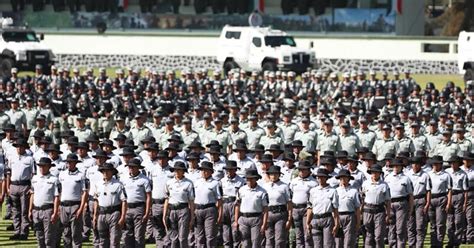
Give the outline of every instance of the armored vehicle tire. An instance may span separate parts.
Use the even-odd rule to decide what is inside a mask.
[[[233,60],[229,60],[225,62],[223,66],[224,73],[225,77],[229,71],[235,68],[238,68],[238,66]]]

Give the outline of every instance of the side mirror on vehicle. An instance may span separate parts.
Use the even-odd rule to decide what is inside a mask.
[[[44,33],[40,33],[39,35],[39,39],[42,40],[44,40]]]
[[[309,45],[311,49],[312,48],[314,47],[314,42],[312,41],[311,40]]]

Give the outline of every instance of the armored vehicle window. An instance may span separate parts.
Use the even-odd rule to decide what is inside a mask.
[[[261,40],[260,38],[256,38],[256,37],[252,39],[252,43],[253,43],[255,47],[261,47]]]
[[[275,47],[286,45],[294,47],[296,46],[296,44],[293,38],[294,37],[286,36],[267,36],[263,39],[265,40],[265,44],[266,46]]]
[[[228,31],[227,31],[225,35],[226,39],[240,39],[241,33],[242,32]]]
[[[2,35],[3,39],[7,42],[27,42],[38,41],[38,40],[34,32],[20,32],[10,31],[6,31],[2,33]]]

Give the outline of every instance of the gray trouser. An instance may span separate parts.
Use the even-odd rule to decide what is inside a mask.
[[[80,205],[76,205],[72,206],[60,206],[60,219],[63,230],[63,244],[65,248],[74,247],[82,247],[82,237],[83,221],[83,217],[75,218],[75,213],[78,209]]]
[[[238,230],[236,230],[234,226],[235,220],[234,215],[235,211],[235,202],[230,202],[228,203],[224,203],[223,206],[223,220],[222,229],[223,243],[224,247],[229,248],[233,247],[236,248],[240,246],[240,240]]]
[[[30,186],[18,185],[10,185],[10,195],[12,202],[12,215],[13,223],[15,234],[19,234],[28,235],[29,222],[28,218],[29,206]]]
[[[91,229],[93,233],[93,238],[92,242],[94,246],[95,247],[99,246],[99,235],[97,231],[97,227],[96,229],[92,229],[92,217],[94,213],[94,203],[93,196],[89,196],[88,207],[88,211],[84,211],[84,219],[83,232],[82,237],[87,237],[89,233],[90,235]]]
[[[311,221],[312,229],[312,234],[313,242],[315,247],[324,247],[331,248],[335,247],[335,242],[334,237],[332,233],[332,231],[334,227],[334,220],[332,216],[328,216],[330,217],[319,218],[315,218]]]
[[[365,243],[364,247],[370,247],[383,248],[384,244],[386,224],[386,215],[385,211],[377,212],[378,213],[371,212],[367,212],[368,209],[364,209],[363,218],[363,222],[365,227],[366,233]]]
[[[352,248],[356,247],[357,236],[358,236],[356,232],[355,233],[356,223],[356,218],[355,213],[350,213],[352,214],[341,214],[339,215],[340,221],[340,229],[342,230],[342,234],[341,236],[336,238],[336,247],[341,248]]]
[[[466,233],[466,226],[464,222],[465,220],[465,214],[463,210],[464,200],[464,193],[452,194],[452,207],[448,213],[447,218],[447,235],[449,240],[447,245],[457,246],[461,245],[463,235]]]
[[[426,204],[426,198],[425,197],[418,199],[414,199],[414,207],[413,212],[411,216],[409,216],[408,223],[408,246],[411,247],[422,248],[425,239],[428,219],[426,215],[423,211]]]
[[[154,203],[152,206],[152,216],[150,220],[153,226],[153,235],[155,239],[156,245],[157,248],[165,247],[169,246],[169,242],[163,221],[163,204]]]
[[[38,243],[38,247],[43,248],[55,248],[57,244],[58,238],[57,240],[57,235],[59,228],[59,222],[51,223],[51,217],[53,212],[53,208],[45,210],[33,210],[33,218],[34,228],[36,236]]]
[[[123,231],[123,236],[125,247],[130,248],[141,248],[145,247],[145,231],[146,223],[142,222],[145,211],[145,206],[140,206],[142,207],[128,208],[127,210],[125,224],[125,228]]]
[[[183,209],[175,210],[169,210],[169,216],[168,233],[172,248],[185,248],[189,247],[188,242],[188,237],[190,226],[189,227],[190,221],[190,211],[188,207]]]
[[[121,215],[120,211],[116,211],[110,214],[99,214],[97,221],[97,229],[99,245],[100,248],[116,247],[116,248],[120,247],[121,229],[118,223]]]
[[[288,232],[286,228],[286,223],[288,220],[288,212],[284,212],[274,213],[270,210],[268,213],[268,223],[267,228],[265,232],[265,240],[266,242],[265,247],[270,248],[276,247],[283,248],[287,247],[288,236]]]
[[[407,236],[407,232],[408,210],[408,200],[397,202],[391,202],[391,221],[389,227],[389,233],[388,238],[390,247],[394,247],[403,248],[406,246]]]
[[[217,224],[216,226],[217,218],[217,207],[211,207],[204,209],[195,209],[195,224],[196,222],[195,229],[196,247],[209,247],[209,248],[213,247],[217,247],[216,241],[217,231]]]
[[[241,237],[242,247],[244,247],[261,248],[262,236],[262,235],[260,231],[262,223],[262,217],[248,217],[240,216],[238,220],[239,228],[240,234],[241,232]]]
[[[443,195],[443,197],[432,198],[430,203],[429,214],[431,229],[430,237],[431,239],[431,247],[442,247],[445,234],[446,230],[446,219],[447,215],[446,211],[447,197]]]
[[[296,208],[294,209],[293,210],[293,218],[295,234],[296,243],[296,247],[313,247],[313,239],[308,233],[306,229],[306,208]]]
[[[466,238],[467,242],[472,243],[474,243],[474,190],[473,192],[472,190],[468,192],[468,200],[466,212],[466,224],[467,222]]]

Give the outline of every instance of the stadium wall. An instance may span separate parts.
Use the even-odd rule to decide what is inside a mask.
[[[219,68],[220,66],[215,59],[216,48],[218,44],[217,34],[201,33],[195,33],[184,35],[180,33],[125,33],[121,32],[104,35],[99,35],[91,33],[46,33],[44,43],[56,53],[58,64],[62,66],[79,67],[95,66],[116,67],[130,66],[151,67],[161,70],[165,70],[173,68]],[[459,72],[457,65],[457,43],[455,39],[431,39],[427,38],[383,36],[379,37],[313,36],[295,35],[298,45],[302,47],[309,47],[312,41],[314,45],[313,48],[318,59],[318,67],[338,71],[344,71],[362,69],[389,70],[405,68],[411,68],[415,73],[438,74],[455,74]]]

